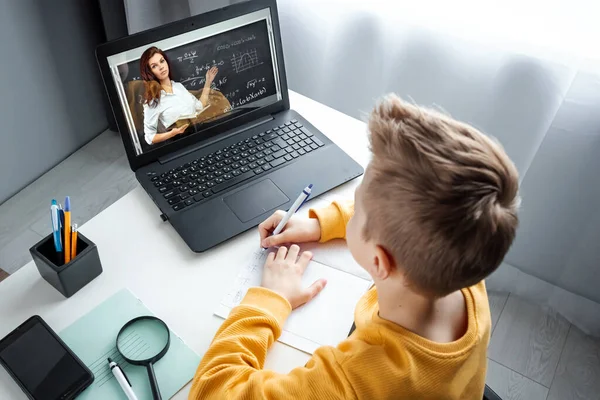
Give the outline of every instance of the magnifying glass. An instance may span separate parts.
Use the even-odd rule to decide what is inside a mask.
[[[161,359],[167,352],[170,346],[170,332],[166,324],[161,320],[155,317],[149,316],[142,316],[134,319],[125,324],[117,336],[116,345],[117,349],[121,355],[128,363],[139,366],[145,366],[147,370],[154,400],[161,400],[161,396],[155,374],[153,365]]]

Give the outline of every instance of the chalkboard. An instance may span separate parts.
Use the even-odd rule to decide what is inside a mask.
[[[181,83],[189,90],[201,90],[204,86],[206,72],[213,66],[217,66],[219,70],[211,88],[219,90],[227,98],[234,109],[250,102],[276,94],[276,86],[272,63],[272,55],[270,46],[266,21],[262,20],[207,38],[171,49],[164,50],[169,58],[173,80]],[[125,88],[130,81],[140,79],[139,59],[118,67]]]

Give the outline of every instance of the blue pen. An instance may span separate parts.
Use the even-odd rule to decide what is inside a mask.
[[[58,204],[54,198],[51,203],[51,219],[53,235],[54,244],[56,252],[62,252],[62,247],[60,231],[60,220]]]
[[[61,233],[61,238],[64,238],[64,211],[61,203],[58,203],[59,220]]]
[[[307,200],[311,193],[312,186],[314,185],[310,184],[304,189],[282,219],[275,229],[272,234],[273,236],[278,234],[282,231],[289,220],[300,208]]]

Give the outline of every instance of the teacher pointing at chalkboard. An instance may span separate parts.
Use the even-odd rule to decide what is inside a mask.
[[[164,141],[183,133],[189,124],[179,127],[175,127],[164,133],[158,133],[159,121],[164,128],[170,127],[182,116],[192,115],[208,106],[208,100],[212,83],[219,70],[214,66],[207,71],[204,87],[199,100],[184,87],[181,83],[175,82],[171,79],[171,71],[167,55],[161,50],[153,46],[144,51],[140,60],[141,77],[145,85],[143,112],[144,112],[144,128],[145,140],[150,145]]]

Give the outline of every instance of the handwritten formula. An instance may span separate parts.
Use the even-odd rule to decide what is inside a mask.
[[[267,92],[266,86],[265,88],[264,86],[259,89],[250,93],[243,97],[237,99],[229,98],[231,104],[231,108],[225,110],[225,112],[229,111],[236,108],[244,105],[252,101],[257,100],[264,96]]]
[[[244,43],[255,40],[256,36],[253,34],[230,42],[221,44],[216,47],[217,51],[226,50]]]
[[[194,63],[194,59],[198,57],[197,52],[194,50],[190,51],[183,54],[185,55],[177,57],[177,60],[180,62],[184,62],[184,61],[188,62],[192,64]]]
[[[246,84],[246,88],[254,88],[259,84],[266,81],[266,78],[262,77],[264,78],[254,79],[253,79],[247,82]]]

